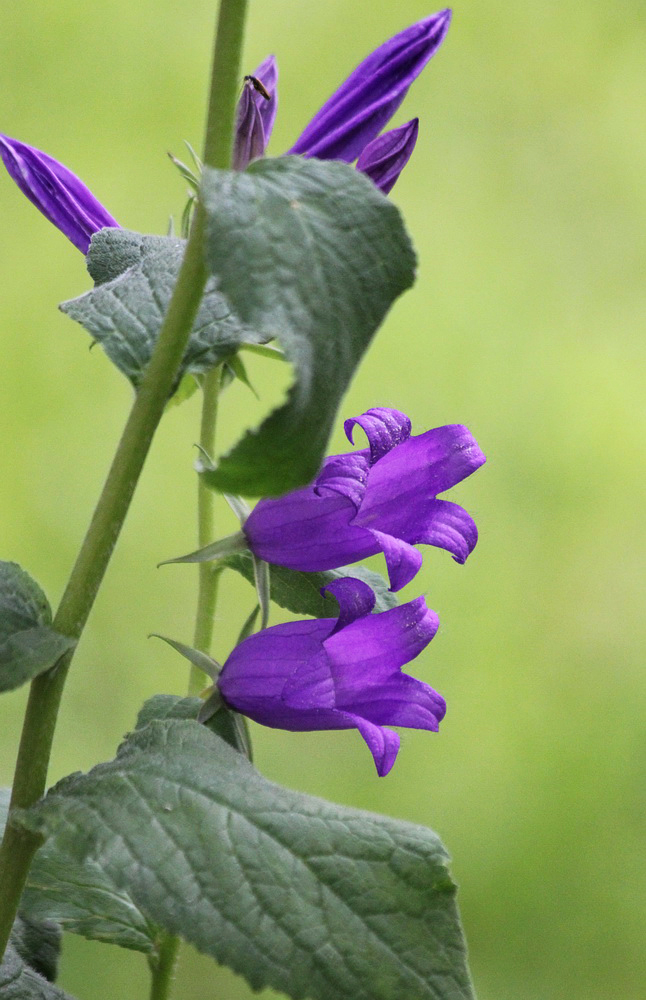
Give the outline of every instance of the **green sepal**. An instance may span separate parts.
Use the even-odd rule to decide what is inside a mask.
[[[377,573],[361,565],[354,565],[316,573],[307,573],[271,564],[270,569],[270,587],[271,599],[281,607],[294,613],[319,618],[332,618],[338,615],[338,605],[333,596],[320,594],[322,587],[341,577],[352,577],[357,578],[368,584],[373,590],[376,598],[375,611],[380,612],[396,606],[398,602],[396,597],[388,588],[388,583]],[[255,586],[255,580],[253,559],[250,553],[244,552],[226,557],[219,563],[220,567],[233,569]]]

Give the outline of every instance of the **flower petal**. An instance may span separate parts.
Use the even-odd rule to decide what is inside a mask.
[[[364,495],[370,464],[367,451],[361,451],[331,457],[326,460],[314,484],[314,490],[317,495],[324,495],[326,491],[339,494],[347,498],[358,509]]]
[[[374,759],[378,775],[382,777],[389,773],[396,759],[400,745],[400,738],[398,734],[374,724],[356,715],[354,723],[367,745]]]
[[[252,92],[262,120],[265,140],[265,150],[269,141],[273,128],[276,116],[278,103],[277,94],[278,70],[277,63],[274,55],[270,55],[255,69],[253,75],[263,84],[270,96],[269,101],[260,94]]]
[[[409,87],[439,47],[445,36],[450,22],[451,12],[448,8],[411,26],[387,41],[365,59],[344,82],[316,114],[289,152],[326,159],[339,159],[350,163],[357,158],[367,144],[377,136],[401,104]]]
[[[409,525],[419,520],[426,506],[437,494],[449,489],[471,474],[485,462],[485,457],[468,429],[461,425],[447,425],[410,438],[387,454],[371,468],[361,510],[352,523],[368,527],[378,523],[379,530],[403,538],[409,538]]]
[[[373,611],[376,601],[375,595],[371,587],[361,580],[351,577],[343,577],[333,581],[321,588],[321,593],[332,594],[338,602],[340,610],[338,619],[332,633],[333,634],[346,627],[357,619],[368,615]]]
[[[264,100],[260,95],[256,95],[251,85],[245,84],[239,100],[237,108],[232,165],[235,170],[244,170],[254,160],[264,156],[266,145],[262,116],[257,103],[256,96]]]
[[[419,119],[415,118],[404,125],[382,134],[365,146],[357,161],[356,169],[366,174],[385,195],[390,192],[411,156],[417,140]]]
[[[232,650],[218,678],[218,686],[224,698],[238,710],[269,725],[274,724],[259,716],[259,705],[270,718],[273,712],[272,702],[279,701],[287,679],[301,669],[303,663],[307,663],[313,671],[318,660],[328,661],[322,652],[322,643],[336,623],[334,619],[319,619],[294,622],[269,628],[250,636]]]
[[[415,576],[421,567],[423,558],[420,552],[409,543],[395,536],[373,529],[368,529],[384,554],[389,578],[390,590],[396,592],[408,584]]]
[[[476,545],[478,538],[478,531],[475,523],[466,510],[457,504],[442,500],[436,499],[428,502],[421,510],[411,511],[407,527],[408,533],[406,540],[412,544],[424,543],[436,546],[449,551],[457,562],[464,563]]]
[[[37,149],[0,133],[0,155],[8,172],[23,193],[82,253],[87,253],[92,235],[104,227],[118,227],[120,226],[75,174],[62,164]]]
[[[355,425],[360,426],[367,435],[370,447],[370,465],[374,464],[388,452],[410,437],[411,423],[407,415],[400,411],[388,408],[373,408],[357,417],[347,419],[344,423],[344,430],[349,442],[353,444],[353,429]]]
[[[357,510],[352,500],[336,492],[326,496],[318,496],[312,487],[287,493],[282,497],[262,499],[256,506],[243,526],[250,548],[259,558],[271,563],[308,572],[321,571],[354,562],[380,552],[380,547],[370,532],[362,527],[353,527],[350,523]]]
[[[379,725],[394,725],[433,731],[438,731],[440,722],[446,713],[446,704],[443,698],[427,684],[406,674],[399,674],[371,690],[369,698],[363,699],[359,696],[347,709]]]
[[[330,662],[336,690],[336,706],[343,709],[351,705],[366,692],[390,680],[402,666],[414,659],[431,641],[439,626],[439,620],[435,612],[428,608],[422,596],[412,601],[378,614],[371,614],[358,619],[340,631],[329,634],[322,642]]]

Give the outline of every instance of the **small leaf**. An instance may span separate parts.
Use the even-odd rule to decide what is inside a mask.
[[[0,692],[13,690],[54,666],[63,655],[75,647],[75,640],[60,634],[51,627],[51,609],[45,596],[36,582],[16,564],[11,562],[0,562]]]
[[[340,577],[355,577],[368,584],[375,591],[376,600],[375,611],[380,612],[396,606],[398,602],[394,594],[389,591],[388,584],[379,574],[359,565],[355,565],[317,573],[308,573],[271,565],[271,599],[281,607],[294,613],[319,618],[334,618],[338,613],[338,604],[331,595],[322,595],[320,591],[323,586]],[[224,558],[219,566],[234,569],[255,586],[255,581],[252,557],[250,553],[241,553]]]
[[[342,163],[287,156],[255,161],[245,172],[204,169],[201,197],[207,213],[206,261],[231,309],[265,341],[278,339],[296,374],[286,403],[273,412],[257,430],[248,432],[213,472],[203,472],[205,483],[218,490],[256,496],[280,494],[310,481],[319,469],[341,399],[365,350],[394,300],[413,283],[415,257],[397,209],[361,173]]]
[[[78,298],[60,304],[61,310],[85,327],[95,341],[99,342],[112,362],[138,387],[151,357],[179,270],[184,252],[184,241],[173,237],[141,235],[127,230],[113,228],[102,230],[93,236],[87,260],[89,270],[96,287]],[[235,353],[242,342],[260,343],[264,338],[239,322],[211,279],[207,284],[177,379],[178,385],[185,373],[200,375]]]
[[[15,946],[10,942],[4,957],[0,965],[0,994],[1,1000],[73,1000],[70,994],[65,993],[55,986],[24,962]]]
[[[422,827],[336,805],[270,783],[225,742],[192,721],[153,721],[126,739],[115,760],[64,779],[21,819],[30,828],[52,836],[61,849],[101,862],[107,874],[130,893],[149,918],[245,976],[254,991],[269,986],[292,997],[325,1000],[473,1000],[465,958],[465,949],[445,851],[435,833]]]

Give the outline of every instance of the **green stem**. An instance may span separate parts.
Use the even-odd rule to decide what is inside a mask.
[[[153,355],[138,392],[102,492],[54,621],[54,626],[63,633],[79,639],[89,615],[121,529],[149,449],[175,379],[206,282],[203,248],[205,218],[203,210],[198,204],[180,271]],[[72,657],[71,653],[52,670],[32,682],[17,759],[8,823],[0,850],[0,957],[4,953],[33,856],[40,845],[40,838],[10,821],[13,809],[29,807],[43,795],[59,706]],[[211,166],[229,166],[235,123],[235,96],[240,74],[240,54],[247,0],[221,0],[213,61],[204,158]]]
[[[173,935],[164,935],[159,943],[155,957],[149,957],[149,963],[151,974],[151,985],[149,1000],[167,1000],[170,996],[177,962],[180,943],[180,939]]]
[[[207,562],[199,565],[198,594],[194,638],[194,647],[209,654],[212,640],[219,574],[217,563]],[[206,376],[203,388],[203,401],[200,434],[200,445],[209,457],[215,453],[215,433],[221,377],[221,369],[217,368]],[[214,540],[214,493],[199,480],[198,485],[198,547],[203,547]],[[198,695],[206,683],[205,674],[191,663],[189,682],[189,695]]]

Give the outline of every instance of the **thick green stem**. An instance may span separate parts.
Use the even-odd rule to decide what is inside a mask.
[[[54,626],[63,633],[79,639],[89,615],[122,526],[153,437],[173,385],[205,286],[206,274],[203,258],[204,212],[198,204],[178,279],[146,374],[138,392],[93,517],[54,620]],[[72,655],[68,656],[53,670],[32,681],[15,772],[9,818],[0,850],[0,957],[4,952],[34,853],[41,839],[11,822],[11,811],[30,806],[43,795],[59,706]],[[240,74],[240,55],[247,0],[221,0],[214,55],[204,155],[205,162],[213,166],[229,166],[235,123],[235,96]]]
[[[151,972],[151,985],[149,1000],[166,1000],[170,997],[177,961],[180,943],[180,939],[173,935],[165,935],[158,945],[156,957],[148,959]]]

